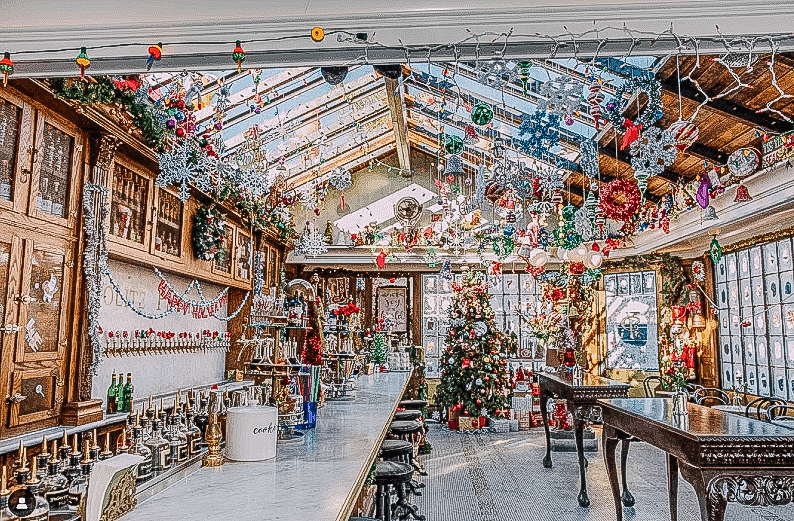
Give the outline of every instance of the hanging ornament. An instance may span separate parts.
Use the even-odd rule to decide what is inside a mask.
[[[451,135],[446,138],[445,148],[446,152],[450,154],[459,154],[463,151],[464,145],[463,140],[457,136]]]
[[[295,252],[306,257],[310,257],[314,258],[327,252],[328,248],[325,235],[321,233],[307,220],[304,232],[295,241]]]
[[[740,183],[737,188],[736,196],[735,197],[734,202],[747,202],[752,200],[752,199],[746,186]]]
[[[453,278],[451,263],[449,260],[443,262],[441,269],[439,271],[439,276],[444,280],[452,280]]]
[[[343,191],[349,188],[352,184],[352,175],[350,171],[341,167],[338,167],[334,169],[332,174],[329,178],[329,184],[334,188],[339,191]]]
[[[377,255],[376,260],[376,264],[379,269],[383,269],[385,268],[386,260],[388,254],[385,250],[381,250],[379,254]]]
[[[692,122],[678,119],[679,120],[670,125],[667,130],[673,137],[675,142],[675,145],[679,152],[684,152],[697,140],[699,133],[699,128]]]
[[[146,71],[151,70],[152,67],[155,61],[160,61],[162,57],[162,43],[158,43],[148,47],[148,51],[149,55],[146,64]]]
[[[493,118],[493,111],[489,105],[485,103],[479,103],[471,110],[471,119],[473,123],[480,126],[484,126],[491,122]]]
[[[543,158],[549,155],[551,149],[555,148],[559,143],[559,117],[553,114],[546,114],[538,111],[530,115],[524,114],[518,129],[518,136],[527,136],[522,139],[514,139],[514,142],[525,152],[537,158]]]
[[[706,279],[705,266],[703,262],[699,260],[695,260],[692,264],[691,270],[694,278],[697,282],[705,282]]]
[[[727,164],[730,173],[735,177],[741,179],[748,176],[757,170],[760,165],[760,157],[757,150],[750,148],[740,148],[731,154],[728,159]]]
[[[463,141],[464,144],[472,145],[477,142],[477,133],[474,127],[470,125],[467,125],[464,130],[465,134]]]
[[[718,220],[718,216],[717,215],[716,210],[713,206],[709,205],[705,209],[702,219],[703,221],[707,221]]]
[[[722,257],[722,249],[716,237],[717,236],[713,236],[709,249],[709,253],[713,262],[715,266],[718,264]]]
[[[91,62],[88,56],[86,47],[81,47],[80,53],[78,55],[75,60],[75,62],[80,68],[80,78],[84,80],[85,73],[85,69],[90,66]]]
[[[572,77],[565,75],[561,75],[556,78],[548,81],[542,84],[539,90],[539,94],[541,97],[538,101],[536,108],[536,112],[544,112],[548,114],[562,117],[571,115],[577,110],[582,94],[582,84]]]
[[[595,140],[589,139],[583,139],[579,146],[580,150],[579,161],[580,166],[585,176],[591,179],[597,178],[600,170],[599,159],[598,144]]]
[[[623,128],[626,128],[623,138],[621,146],[621,150],[625,149],[638,139],[643,127],[643,124],[636,125],[627,118],[623,123]]]
[[[711,186],[711,181],[708,175],[701,175],[700,182],[696,192],[696,200],[699,205],[704,209],[709,206],[709,193]]]
[[[520,78],[522,85],[522,91],[525,96],[527,95],[529,79],[529,71],[531,67],[531,62],[527,61],[523,61],[519,63],[520,74]]]
[[[607,105],[606,116],[617,132],[622,128],[631,129],[639,126],[647,128],[663,116],[662,95],[662,85],[654,76],[632,77],[625,81],[617,88],[614,96]],[[627,120],[630,126],[625,126],[623,113],[628,109],[630,104],[636,103],[637,97],[642,93],[646,94],[648,102],[634,121]]]
[[[598,130],[602,120],[605,124],[607,120],[602,115],[602,111],[601,104],[604,100],[604,95],[602,91],[603,83],[600,78],[593,78],[588,87],[589,93],[586,99],[590,107],[590,114],[594,119],[595,125],[595,129]]]
[[[657,127],[649,127],[644,129],[636,140],[630,144],[631,165],[635,172],[635,178],[639,172],[643,172],[646,178],[661,175],[666,167],[674,163],[678,153],[673,136],[669,131],[662,130]]]
[[[5,52],[2,60],[0,60],[0,72],[2,72],[3,78],[3,87],[7,87],[7,82],[8,76],[14,74],[14,66],[13,62],[10,57],[10,52]]]
[[[245,53],[241,46],[241,41],[237,39],[236,45],[233,51],[232,56],[233,60],[237,65],[237,70],[239,74],[241,71],[242,64],[245,59]]]
[[[633,218],[639,208],[641,201],[641,193],[635,182],[622,179],[616,179],[604,185],[601,190],[599,207],[603,212],[603,216],[607,218],[627,222]]]

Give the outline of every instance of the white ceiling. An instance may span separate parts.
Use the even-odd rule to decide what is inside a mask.
[[[725,35],[787,33],[794,24],[794,3],[780,0],[634,0],[605,0],[456,2],[440,0],[430,3],[396,0],[387,3],[344,0],[306,0],[299,2],[262,2],[258,0],[214,0],[210,2],[131,0],[78,0],[69,2],[9,0],[3,2],[3,29],[0,33],[0,50],[14,53],[18,76],[73,73],[75,50],[86,45],[93,60],[91,73],[138,72],[144,68],[147,45],[161,41],[165,44],[163,61],[156,66],[162,71],[228,66],[234,40],[243,40],[248,56],[245,66],[326,65],[367,61],[371,63],[405,61],[403,46],[411,47],[413,59],[425,54],[418,47],[460,42],[476,33],[494,32],[481,38],[483,56],[492,56],[501,49],[501,42],[493,44],[494,35],[512,31],[510,56],[545,57],[549,52],[551,40],[536,35],[559,35],[563,46],[558,49],[558,56],[573,56],[575,46],[568,34],[599,28],[599,37],[609,37],[611,43],[600,50],[602,55],[624,55],[631,37],[621,29],[624,23],[630,29],[647,31],[648,41],[634,49],[635,53],[663,54],[676,42],[660,40],[651,48],[650,38],[672,27],[677,35],[716,36],[716,24]],[[365,53],[365,44],[339,41],[333,31],[368,32],[372,43]],[[578,53],[593,54],[596,37],[577,38]],[[330,35],[317,44],[308,37],[311,27],[322,26]],[[702,50],[722,49],[722,41],[701,39]],[[455,49],[436,49],[436,59],[448,59]],[[458,48],[464,53],[474,53],[474,40],[469,47]],[[111,47],[120,43],[133,43],[130,47]],[[780,50],[793,48],[785,43]]]

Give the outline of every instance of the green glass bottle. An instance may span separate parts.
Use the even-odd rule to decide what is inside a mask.
[[[130,412],[132,404],[134,390],[134,386],[131,377],[131,373],[127,373],[127,380],[125,385],[124,385],[122,394],[124,407],[123,412]]]
[[[124,388],[124,380],[123,373],[119,373],[118,383],[116,388],[117,406],[117,412],[123,412],[125,404],[124,403],[124,398],[123,394]]]
[[[116,413],[118,409],[118,400],[117,389],[116,376],[115,371],[112,376],[112,381],[108,389],[107,394],[107,413],[112,414]]]

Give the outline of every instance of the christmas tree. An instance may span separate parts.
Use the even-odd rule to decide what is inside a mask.
[[[464,415],[481,416],[488,414],[499,417],[503,415],[509,402],[509,378],[506,368],[508,355],[507,350],[508,342],[502,333],[498,330],[494,321],[494,314],[489,303],[488,286],[479,272],[465,273],[462,285],[453,282],[455,297],[450,312],[450,323],[446,339],[446,349],[441,361],[442,377],[435,396],[435,403],[445,408],[451,408]]]

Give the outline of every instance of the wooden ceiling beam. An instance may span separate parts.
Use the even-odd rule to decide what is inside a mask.
[[[747,126],[761,128],[768,131],[779,132],[784,132],[794,128],[792,124],[755,111],[743,106],[721,98],[719,99],[712,99],[705,105],[717,116],[736,118],[744,121]],[[681,82],[680,87],[681,96],[697,103],[702,103],[704,99],[703,95],[696,89],[692,87],[686,82]],[[671,77],[661,81],[663,89],[677,97],[680,83]]]
[[[404,176],[409,177],[411,172],[410,151],[407,135],[407,126],[406,109],[404,101],[403,91],[398,80],[384,77],[388,104],[391,115],[393,131],[395,135],[395,139],[400,167]]]

